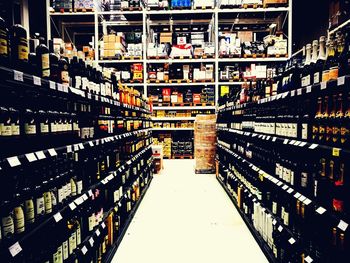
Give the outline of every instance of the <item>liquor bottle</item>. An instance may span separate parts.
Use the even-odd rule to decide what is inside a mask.
[[[306,50],[306,55],[304,65],[302,72],[302,85],[300,86],[304,87],[309,86],[311,83],[310,74],[311,74],[310,70],[311,68],[310,63],[311,65],[311,44],[307,44],[305,48]]]
[[[322,113],[321,117],[320,122],[318,133],[318,140],[321,142],[325,140],[326,130],[327,125],[328,123],[330,111],[329,113],[329,107],[330,101],[329,96],[325,96],[322,105],[323,106]]]
[[[339,167],[335,167],[335,171],[336,171],[333,189],[333,198],[332,203],[333,211],[337,212],[338,213],[343,213],[345,209],[346,205],[345,203],[346,201],[346,191],[344,183],[345,168],[345,164],[344,162],[340,162]]]
[[[24,71],[27,69],[28,57],[29,52],[28,51],[28,46],[27,33],[25,29],[25,28],[20,25],[16,24],[16,25],[12,26],[9,36],[11,49],[10,47],[11,53],[11,63],[12,67],[20,70]]]
[[[78,89],[81,89],[81,79],[80,65],[77,56],[74,56],[71,61],[69,65],[69,75],[71,79],[71,86]]]
[[[59,81],[60,83],[68,85],[69,83],[69,71],[68,73],[69,66],[66,58],[62,57],[61,57],[58,62],[59,70]]]
[[[325,47],[325,37],[323,36],[321,36],[319,40],[319,50],[317,61],[315,66],[315,70],[313,80],[314,78],[314,84],[317,84],[321,82],[322,80],[322,76],[323,66],[326,60]]]
[[[333,145],[337,146],[341,146],[341,129],[344,124],[344,109],[343,105],[344,103],[343,98],[343,94],[341,93],[339,93],[337,97],[336,106],[336,112],[332,125],[332,141]]]
[[[50,54],[49,52],[50,74],[50,80],[54,81],[55,82],[59,82],[60,78],[59,77],[60,72],[59,71],[59,67],[58,63],[59,59],[58,55],[54,53],[53,41],[51,41],[49,42],[49,46]]]
[[[45,39],[41,37],[40,39],[39,37],[40,43],[36,48],[37,63],[39,76],[40,77],[47,79],[50,77],[50,61],[49,50],[47,46],[45,44]]]
[[[312,43],[312,54],[310,66],[310,85],[314,84],[314,76],[316,69],[316,65],[318,58],[318,50],[319,44],[318,40],[314,40]]]
[[[9,46],[9,31],[6,25],[6,23],[4,19],[0,17],[0,65],[4,66],[8,66],[9,64],[10,51]]]
[[[349,71],[350,73],[350,26],[347,26],[344,31],[345,31],[345,35],[344,46],[342,51],[339,56],[339,76],[342,76],[350,74]]]
[[[315,120],[313,121],[312,128],[312,139],[313,141],[317,141],[319,140],[320,128],[322,115],[323,103],[322,97],[319,97],[317,100],[317,110],[315,116]]]
[[[338,78],[338,59],[336,56],[335,45],[335,41],[333,40],[329,40],[327,58],[324,68],[322,79],[322,81],[335,80]],[[327,77],[327,73],[328,71],[328,75]]]

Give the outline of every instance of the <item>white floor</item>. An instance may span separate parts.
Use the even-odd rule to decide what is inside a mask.
[[[246,226],[226,193],[219,184],[214,175],[195,175],[194,170],[194,160],[165,160],[164,169],[161,175],[155,175],[150,187],[139,207],[137,212],[124,237],[112,262],[113,263],[137,263],[141,262],[150,263],[214,263],[235,262],[264,263],[268,261]]]

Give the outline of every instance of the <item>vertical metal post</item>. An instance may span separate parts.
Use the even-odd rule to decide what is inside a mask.
[[[142,9],[143,28],[142,40],[143,46],[143,92],[146,97],[148,97],[148,92],[147,88],[148,88],[146,79],[147,77],[147,54],[146,50],[147,46],[147,31],[146,26],[147,18],[146,9],[144,6]]]
[[[45,4],[46,11],[45,9],[46,13],[46,23],[47,31],[46,29],[47,36],[47,40],[51,40],[51,20],[49,8],[50,8],[50,0],[46,0],[46,6]]]
[[[289,0],[288,9],[289,9],[288,14],[288,57],[290,58],[292,54],[292,43],[293,45],[292,38],[292,6],[292,0]]]
[[[215,106],[219,105],[218,104],[219,94],[219,83],[218,79],[219,75],[219,63],[218,56],[219,58],[218,45],[218,32],[219,28],[218,23],[219,25],[219,20],[218,5],[214,10],[214,26],[215,30],[214,39],[213,41],[215,46]]]
[[[21,0],[20,8],[21,18],[21,23],[22,25],[26,30],[30,35],[29,18],[29,13],[28,0]]]
[[[94,22],[95,20],[94,28],[95,32],[94,37],[95,38],[94,40],[95,58],[95,64],[98,65],[99,63],[99,29],[99,18],[97,8],[96,6],[94,9]]]

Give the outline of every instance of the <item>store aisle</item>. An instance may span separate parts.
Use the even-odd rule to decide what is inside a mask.
[[[261,263],[268,262],[229,198],[218,182],[214,175],[195,175],[194,170],[194,160],[165,160],[165,168],[160,175],[155,175],[150,187],[144,198],[117,251],[112,263],[137,263],[142,262],[151,263],[168,263],[191,262],[195,263],[230,262],[252,262]]]

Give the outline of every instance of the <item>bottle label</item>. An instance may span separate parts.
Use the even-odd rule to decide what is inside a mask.
[[[25,228],[25,221],[23,209],[21,206],[18,206],[14,208],[14,220],[15,232],[18,234],[24,232]]]
[[[51,192],[45,192],[44,194],[45,210],[46,214],[50,214],[52,211],[52,203]]]
[[[14,233],[15,229],[14,228],[14,221],[12,215],[9,215],[2,217],[2,232],[4,237],[11,237]]]
[[[42,54],[41,58],[42,60],[42,77],[50,77],[50,68],[49,55],[47,52],[46,54]]]
[[[18,45],[18,59],[22,61],[28,61],[28,46],[24,45]],[[26,42],[28,41],[26,40],[25,40]]]
[[[119,190],[115,190],[117,191],[114,191],[114,199],[113,197],[114,203],[115,203],[120,200],[118,199],[120,198],[119,195]]]
[[[12,123],[11,127],[12,129],[12,134],[13,136],[17,136],[20,135],[20,127],[18,123]]]
[[[36,201],[36,214],[39,215],[44,215],[45,213],[45,203],[44,198],[45,197],[41,196],[37,198]]]
[[[51,132],[53,133],[57,132],[57,126],[56,122],[52,122],[50,126],[51,126]]]
[[[75,131],[79,131],[79,129],[80,131],[79,126],[77,122],[74,122],[73,125],[73,130]]]
[[[87,78],[85,77],[83,77],[82,80],[82,90],[87,90],[89,86],[89,82]]]
[[[62,246],[59,246],[57,251],[58,261],[58,262],[63,263],[63,250]]]
[[[30,223],[28,224],[34,223],[35,212],[34,209],[34,203],[32,199],[29,199],[24,202],[25,213],[25,217],[26,223]]]
[[[76,242],[77,246],[81,244],[81,232],[80,225],[78,225],[76,232]]]
[[[95,226],[95,221],[96,221],[94,212],[88,219],[88,223],[89,231],[92,231]]]
[[[82,192],[83,187],[83,183],[81,179],[80,181],[77,182],[77,193],[79,196]]]
[[[54,191],[49,192],[51,193],[51,199],[53,208],[54,207],[57,205],[57,200],[56,195]]]
[[[0,124],[1,132],[1,136],[6,136],[4,137],[11,136],[12,136],[12,127],[10,123],[2,123]]]
[[[85,127],[81,129],[81,138],[84,139],[88,139],[90,136],[90,128],[86,127]]]
[[[69,181],[66,186],[67,190],[67,192],[66,197],[70,197],[72,193],[71,184],[71,182]]]
[[[5,56],[9,55],[8,54],[8,43],[6,39],[2,38],[0,38],[0,55]],[[1,35],[2,31],[0,34],[0,37],[3,37],[3,35]]]
[[[63,70],[61,73],[61,79],[62,83],[69,83],[69,75],[68,71]]]
[[[82,87],[81,88],[82,84],[82,80],[81,76],[75,76],[75,88],[77,89],[81,89]]]
[[[334,197],[332,202],[333,204],[333,210],[337,212],[343,212],[344,210],[344,201],[342,200],[336,199]]]
[[[49,131],[49,125],[46,123],[40,123],[40,132],[43,133],[48,133]]]
[[[73,232],[69,238],[69,254],[71,255],[73,252],[75,248],[76,250],[76,232]]]
[[[290,169],[290,184],[293,185],[294,185],[294,175],[295,175],[294,171]]]
[[[63,249],[63,260],[64,260],[68,259],[69,255],[69,253],[68,240],[65,240],[62,245]]]
[[[63,187],[60,187],[58,190],[58,203],[62,203],[64,198],[64,191]]]
[[[290,225],[289,224],[289,212],[284,211],[284,214],[283,221],[286,226]]]
[[[24,127],[25,133],[31,135],[36,134],[36,126],[33,124],[29,123],[25,123]]]
[[[320,74],[321,73],[317,72],[315,73],[314,74],[314,84],[318,84],[320,81]]]
[[[308,173],[306,172],[302,172],[301,175],[301,187],[306,188],[308,184]]]
[[[76,184],[73,178],[71,178],[70,181],[71,188],[70,186],[71,190],[71,194],[72,196],[76,196],[77,194],[77,189]]]
[[[303,123],[302,126],[302,132],[301,136],[302,138],[300,139],[307,140],[308,138],[308,125],[307,123]]]
[[[338,67],[332,67],[331,69],[330,67],[329,74],[329,79],[332,80],[336,80],[338,77]]]

